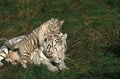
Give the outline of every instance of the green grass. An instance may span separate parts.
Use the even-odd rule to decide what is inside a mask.
[[[68,56],[70,60],[66,60],[66,65],[71,69],[55,73],[48,71],[48,70],[45,65],[38,66],[40,67],[33,65],[29,65],[27,69],[22,68],[21,65],[13,66],[9,64],[6,63],[4,67],[0,67],[0,79],[119,79],[120,69],[120,32],[120,1],[118,0],[64,0],[11,0],[0,0],[0,38],[4,37],[9,38],[11,38],[19,35],[28,34],[35,28],[39,27],[39,25],[48,20],[52,17],[55,17],[61,20],[65,20],[65,22],[62,27],[61,31],[68,34],[67,42],[68,46],[68,49],[66,53]]]

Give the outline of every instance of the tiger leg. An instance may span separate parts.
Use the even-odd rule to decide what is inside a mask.
[[[5,58],[1,56],[0,59],[0,67],[4,65],[2,62],[2,60]]]
[[[0,67],[4,65],[1,61],[0,63]]]
[[[27,68],[27,62],[30,62],[30,56],[26,55],[21,55],[20,60],[21,65],[25,68]]]
[[[43,64],[46,64],[48,69],[53,72],[57,72],[58,70],[58,68],[50,63],[51,62],[47,61]]]
[[[25,68],[27,68],[27,61],[25,60],[20,60],[21,65]]]
[[[58,68],[61,70],[66,70],[64,69],[68,70],[70,69],[66,66],[64,61],[62,62],[58,65]]]

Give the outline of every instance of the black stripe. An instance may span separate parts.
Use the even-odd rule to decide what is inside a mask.
[[[25,40],[23,44],[22,50],[25,50],[27,54],[28,51],[29,53],[29,48],[30,50],[29,45],[28,43],[27,45],[28,41],[25,42]],[[23,47],[24,47],[24,48],[23,49]]]
[[[53,44],[53,40],[52,42],[52,46],[51,47],[55,46]]]
[[[39,39],[37,39],[37,44],[38,48],[40,48]]]
[[[2,50],[5,55],[7,55],[5,51],[3,50]]]
[[[5,57],[1,55],[0,54],[1,57],[5,58],[7,57]]]
[[[50,42],[47,46],[47,50],[49,48],[50,44]]]
[[[30,60],[30,56],[25,55],[21,55],[21,60],[31,61]]]
[[[57,48],[55,47],[56,52],[57,50]]]

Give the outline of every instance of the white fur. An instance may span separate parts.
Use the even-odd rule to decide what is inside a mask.
[[[52,49],[49,50],[53,51],[52,58],[50,58],[50,59],[45,56],[42,51],[44,50],[42,49],[34,49],[37,50],[31,58],[33,64],[40,65],[41,63],[46,65],[50,71],[55,72],[59,70],[60,68],[60,70],[69,69],[65,64],[64,60],[65,58],[65,53],[66,49],[64,44],[66,44],[66,42],[67,34],[62,35],[64,34],[60,34],[59,38],[60,37],[63,36],[61,39],[63,43],[62,45],[58,43],[57,45],[55,42],[52,44],[57,46],[56,49],[57,47],[57,51]],[[53,61],[57,63],[59,63],[58,67],[53,65],[51,62],[52,61]],[[55,41],[56,39],[57,38],[53,37],[52,41]],[[45,44],[43,45],[47,45],[49,44]]]
[[[1,54],[0,59],[0,66],[5,65],[1,62],[4,58],[5,60],[5,57],[7,62],[10,62],[11,60],[11,58],[6,58],[7,57],[7,56],[9,53],[8,47],[4,45],[0,48],[0,56]],[[18,42],[22,40],[25,36],[24,34],[23,36],[19,36],[11,39],[5,42],[4,44],[9,44],[7,43],[12,44],[13,44]],[[2,57],[1,58],[1,56],[2,56]]]
[[[59,32],[61,27],[62,27],[62,25],[63,21],[59,21],[58,19],[52,18],[46,22],[44,22],[44,23],[40,25],[41,26],[32,31],[32,33],[31,33],[27,36],[21,41],[13,45],[15,46],[12,48],[17,49],[19,48],[19,52],[21,56],[21,61],[22,62],[22,60],[25,60],[26,60],[26,62],[30,60],[26,58],[27,59],[24,58],[24,54],[28,54],[28,52],[30,56],[32,52],[33,53],[35,48],[38,48],[38,42],[41,49],[42,48],[44,47],[44,36],[48,35],[46,34],[50,34],[54,33],[54,34]],[[23,68],[27,63],[26,63],[23,61],[23,62],[25,63],[20,63],[22,64]],[[32,43],[32,44],[31,46],[31,41]],[[32,42],[33,41],[34,39],[34,42]],[[39,43],[38,41],[39,39]]]

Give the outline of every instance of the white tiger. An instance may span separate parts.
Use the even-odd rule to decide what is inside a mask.
[[[9,43],[9,44],[13,44],[18,42],[21,41],[25,37],[25,35],[22,36],[19,36],[11,39],[9,40],[6,39],[6,42],[4,43],[4,45],[1,46],[1,48],[0,48],[0,66],[5,65],[2,62],[5,58],[8,63],[9,61],[7,58],[11,58],[12,59],[13,56],[11,55],[12,51],[11,50],[9,50],[9,48],[5,44],[7,43]],[[16,52],[14,51],[14,52]],[[10,55],[9,55],[10,54]],[[12,57],[11,56],[12,56]]]
[[[31,55],[33,51],[37,48],[43,49],[44,43],[44,36],[46,36],[48,34],[52,34],[59,33],[60,30],[64,21],[59,21],[58,19],[52,18],[51,19],[41,25],[41,26],[34,30],[21,41],[17,43],[13,44],[15,45],[8,44],[9,48],[11,48],[13,46],[12,50],[13,49],[18,49],[18,50],[20,54],[21,61],[20,62],[24,68],[28,68],[27,67],[26,63],[31,61],[30,58]]]
[[[44,51],[38,49],[34,50],[36,51],[32,57],[32,59],[31,57],[32,63],[39,65],[42,63],[43,64],[47,65],[47,66],[49,70],[54,72],[59,70],[68,69],[70,69],[65,65],[64,61],[65,57],[65,53],[67,49],[66,38],[67,38],[67,34],[63,34],[62,33],[58,34],[54,34],[53,33],[52,38],[49,38],[47,35],[47,41],[44,43],[47,43],[43,46],[46,47],[46,51],[42,52]],[[47,53],[44,53],[45,52]]]
[[[65,64],[64,61],[65,57],[65,53],[67,49],[66,38],[67,38],[67,34],[60,33],[58,34],[47,35],[44,39],[44,47],[46,51],[41,50],[38,48],[37,48],[32,52],[30,57],[31,61],[30,62],[37,65],[43,64],[47,65],[48,69],[53,72],[65,69],[69,69],[68,68]],[[20,58],[18,53],[14,52],[16,53],[12,52],[11,55],[15,57],[13,58],[10,57],[9,59],[11,60],[9,60],[11,63],[20,62]],[[16,59],[17,58],[19,59]]]

